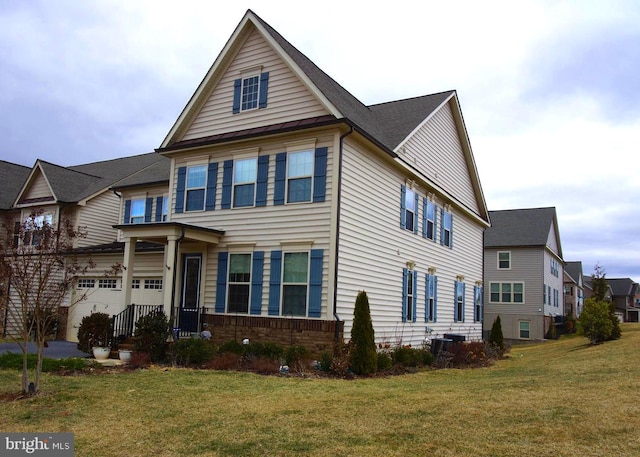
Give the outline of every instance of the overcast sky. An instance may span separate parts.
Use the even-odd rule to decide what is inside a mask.
[[[72,165],[149,152],[157,148],[249,7],[365,105],[456,89],[459,98],[489,210],[556,206],[565,261],[582,260],[585,275],[591,274],[596,263],[604,267],[607,278],[628,277],[640,282],[640,172],[637,158],[640,128],[640,1],[625,1],[385,1],[353,2],[245,1],[62,1],[0,0],[0,159],[31,166],[38,158],[61,165]]]

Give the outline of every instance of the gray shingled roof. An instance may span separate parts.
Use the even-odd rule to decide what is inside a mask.
[[[65,202],[78,202],[110,186],[128,176],[136,173],[158,162],[166,162],[168,159],[156,153],[145,154],[67,167],[60,166],[44,161],[39,161],[41,167],[58,201]],[[168,179],[168,170],[165,179]]]
[[[564,269],[567,274],[573,279],[577,282],[581,276],[579,275],[584,275],[582,267],[582,261],[568,261],[565,265]]]
[[[552,207],[546,208],[521,209],[494,211],[489,211],[489,217],[491,221],[491,227],[486,229],[485,234],[484,247],[546,246],[547,242],[552,225],[555,219],[556,209]]]
[[[638,285],[630,278],[605,278],[612,291],[612,294],[616,296],[635,296],[637,292]]]
[[[263,27],[310,79],[318,89],[338,110],[343,116],[354,124],[376,141],[391,151],[410,133],[454,91],[445,92],[370,106],[365,105],[324,72],[262,19],[252,12]]]
[[[6,210],[11,208],[26,179],[31,171],[31,168],[5,161],[0,161],[0,210]]]
[[[154,184],[169,184],[171,163],[171,159],[160,155],[161,159],[131,175],[114,183],[111,187],[115,189],[119,189],[127,187],[131,187],[144,186]]]

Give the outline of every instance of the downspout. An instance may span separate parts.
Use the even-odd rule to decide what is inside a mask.
[[[333,308],[333,314],[336,322],[342,321],[337,313],[337,296],[339,252],[340,244],[340,226],[341,206],[342,184],[343,162],[343,147],[344,139],[349,135],[353,133],[353,126],[350,126],[349,131],[341,135],[339,139],[339,152],[337,192],[337,209],[336,229],[335,258],[334,275]],[[339,338],[338,327],[336,324],[334,337],[337,342]]]
[[[172,286],[172,300],[170,310],[170,321],[173,327],[176,323],[175,308],[175,295],[177,280],[177,274],[178,256],[180,243],[185,237],[185,229],[183,225],[181,228],[181,234],[175,244],[174,259],[173,269]]]

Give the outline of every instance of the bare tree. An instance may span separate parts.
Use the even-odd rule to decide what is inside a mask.
[[[75,278],[95,266],[90,258],[80,259],[73,251],[76,240],[86,237],[86,230],[75,228],[69,218],[63,218],[56,224],[41,211],[33,211],[25,221],[16,221],[5,223],[6,238],[0,241],[0,283],[9,284],[6,306],[8,318],[18,327],[17,335],[13,337],[20,345],[23,357],[22,388],[23,393],[39,392],[40,378],[42,370],[43,350],[48,336],[58,320],[60,306],[66,298],[71,300],[69,292]],[[27,364],[28,344],[32,338],[35,342],[37,349],[37,361],[33,384],[30,389]],[[82,294],[72,297],[75,304],[86,297]]]

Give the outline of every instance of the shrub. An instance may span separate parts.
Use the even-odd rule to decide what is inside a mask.
[[[157,362],[166,360],[166,356],[168,344],[167,342],[171,329],[164,311],[154,311],[142,317],[136,322],[135,341],[135,347],[136,351],[149,353],[151,362]]]
[[[185,366],[192,365],[200,365],[211,359],[214,353],[212,345],[208,342],[199,338],[186,338],[178,341],[173,344],[173,354],[176,364]]]
[[[258,374],[269,375],[278,374],[280,370],[280,364],[277,360],[270,358],[252,358],[245,360],[244,365],[245,369],[254,372]]]
[[[621,333],[620,320],[616,314],[616,310],[615,303],[611,302],[609,304],[609,317],[612,323],[612,330],[610,335],[609,340],[613,340],[621,338]]]
[[[292,345],[286,349],[284,355],[286,363],[289,367],[296,367],[301,368],[305,366],[309,361],[310,356],[308,351],[306,347],[297,345]]]
[[[272,360],[279,360],[283,356],[284,350],[283,348],[275,343],[269,342],[258,342],[254,343],[250,343],[246,345],[242,345],[242,354],[246,357],[264,358]]]
[[[594,298],[589,298],[585,300],[584,308],[580,317],[580,325],[583,335],[590,340],[592,344],[597,344],[607,340],[612,336],[613,324],[610,314],[609,303],[603,301],[599,301]]]
[[[481,342],[465,342],[463,343],[455,343],[450,345],[448,351],[451,355],[451,359],[450,362],[452,367],[480,367],[490,365],[490,360],[487,351],[487,347],[493,346],[491,344],[487,345]]]
[[[93,346],[110,346],[112,334],[112,319],[107,313],[94,313],[83,317],[78,330],[78,341],[77,346],[80,351],[90,353]]]
[[[393,362],[391,357],[388,353],[384,352],[379,352],[377,356],[377,370],[380,371],[384,371],[389,369],[393,366]]]
[[[351,362],[354,373],[361,375],[368,375],[377,372],[377,354],[374,331],[371,319],[369,303],[367,295],[365,291],[360,291],[356,299],[354,310],[354,316],[353,325],[351,331],[351,339],[353,346],[353,350],[351,353]]]
[[[497,316],[492,326],[490,334],[489,342],[494,345],[500,349],[500,351],[504,351],[504,339],[501,324],[500,316]]]
[[[205,365],[206,368],[217,370],[236,370],[240,367],[241,363],[241,355],[231,352],[221,352],[216,355],[209,361]]]
[[[239,355],[243,354],[244,349],[242,344],[239,341],[231,340],[224,343],[217,349],[220,354],[227,353],[235,354]]]
[[[353,347],[352,342],[346,343],[342,342],[336,344],[333,349],[333,356],[330,363],[329,371],[337,376],[344,377],[352,375],[350,368],[351,352]]]
[[[398,346],[391,351],[391,358],[394,363],[400,365],[407,367],[415,367],[429,365],[433,362],[433,357],[429,350],[418,348],[413,348],[409,346]]]

